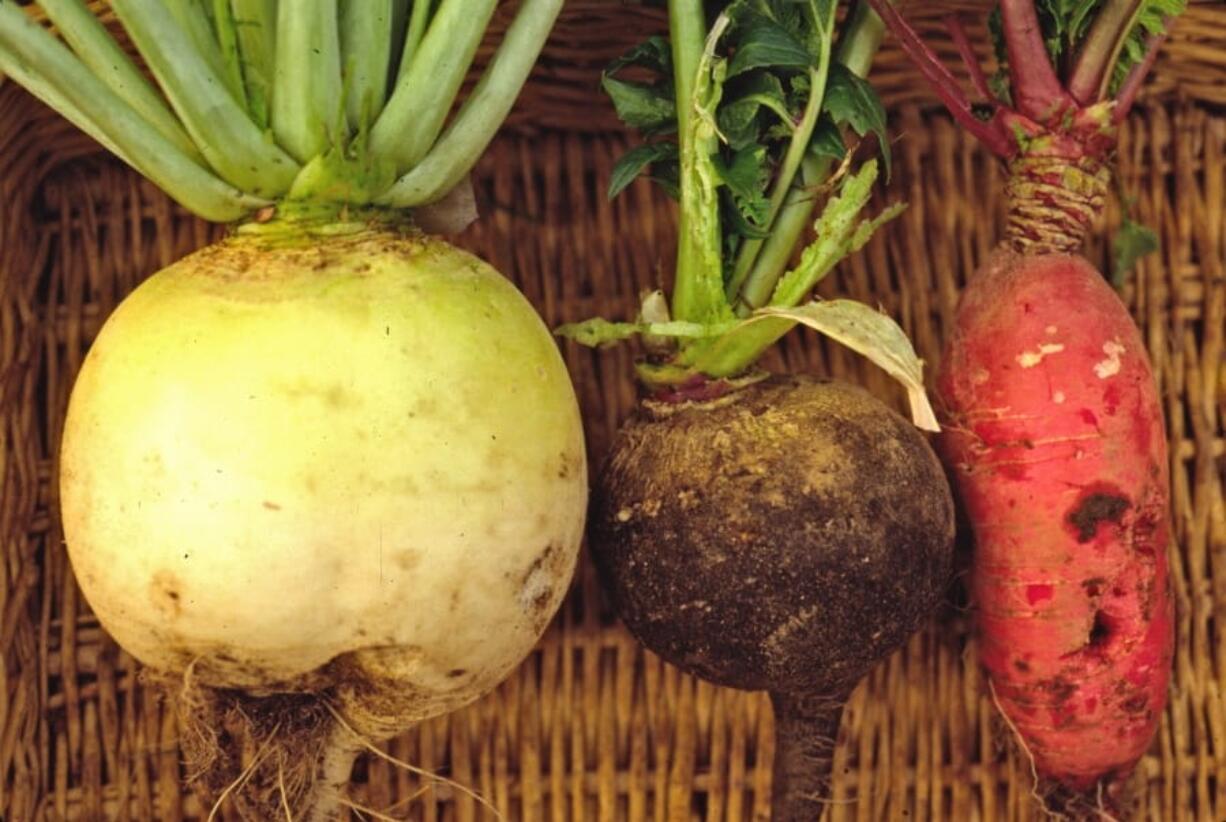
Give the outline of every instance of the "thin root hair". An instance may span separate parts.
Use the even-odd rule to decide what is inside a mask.
[[[373,744],[364,736],[354,729],[331,703],[325,701],[324,704],[332,715],[337,725],[353,736],[362,748],[393,765],[409,772],[446,785],[470,797],[488,809],[500,821],[506,819],[494,804],[479,793],[461,783],[407,763],[383,751]]]

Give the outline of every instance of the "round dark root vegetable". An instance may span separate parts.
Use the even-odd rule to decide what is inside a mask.
[[[680,206],[677,260],[670,305],[661,291],[646,294],[635,322],[584,321],[558,332],[594,346],[641,334],[647,356],[635,368],[645,394],[638,418],[622,431],[596,484],[590,532],[591,547],[618,612],[643,644],[685,670],[722,685],[771,691],[776,721],[775,778],[770,799],[776,821],[811,822],[820,816],[843,702],[868,669],[904,642],[936,604],[948,579],[953,537],[952,502],[945,477],[921,433],[860,389],[810,378],[768,377],[754,364],[797,323],[813,328],[864,354],[905,385],[916,427],[937,430],[923,387],[922,365],[904,332],[886,314],[849,299],[805,301],[817,283],[903,209],[896,204],[863,219],[877,175],[877,159],[854,163],[852,139],[874,132],[888,172],[885,114],[864,77],[884,30],[880,19],[862,3],[840,19],[838,3],[731,3],[710,23],[703,0],[670,0],[670,41],[653,38],[614,63],[603,81],[621,116],[649,141],[623,156],[609,181],[612,196],[650,164],[654,179],[675,183]],[[628,64],[647,70],[651,84],[616,76]],[[815,239],[797,253],[810,229]]]
[[[720,685],[770,692],[776,715],[777,752],[775,763],[775,820],[815,820],[819,815],[844,700],[869,669],[904,643],[936,606],[949,581],[954,527],[952,499],[937,459],[918,430],[859,387],[804,377],[771,377],[709,402],[644,402],[641,414],[623,428],[593,491],[589,544],[620,615],[637,638],[672,664]]]

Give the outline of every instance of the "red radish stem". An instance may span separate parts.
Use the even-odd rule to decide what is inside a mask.
[[[971,77],[972,82],[977,92],[986,100],[996,102],[995,95],[991,92],[988,82],[959,17],[953,13],[945,17],[946,27],[958,50],[959,54]]]

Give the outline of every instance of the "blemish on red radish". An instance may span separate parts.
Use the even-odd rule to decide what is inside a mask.
[[[1105,388],[1103,395],[1103,405],[1108,416],[1114,416],[1119,406],[1120,400],[1120,389],[1118,384],[1112,383]]]
[[[1026,597],[1029,604],[1034,605],[1053,598],[1054,587],[1050,584],[1032,584],[1027,586],[1026,591]]]
[[[1107,582],[1103,577],[1095,577],[1083,581],[1082,586],[1088,596],[1095,598],[1101,595],[1103,585]]]
[[[1131,505],[1130,500],[1116,488],[1104,483],[1087,488],[1070,509],[1065,518],[1065,524],[1080,544],[1089,543],[1101,534],[1103,522],[1119,525]]]

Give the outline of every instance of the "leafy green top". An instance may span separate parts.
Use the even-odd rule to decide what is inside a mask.
[[[713,115],[720,142],[712,159],[717,177],[722,220],[725,227],[725,266],[732,267],[744,239],[766,239],[772,216],[770,189],[801,124],[813,93],[811,73],[819,68],[829,43],[832,3],[810,3],[807,9],[798,3],[775,0],[764,3],[734,2],[725,9],[729,24],[719,52],[732,55],[724,62],[721,98]],[[621,120],[641,133],[646,141],[626,154],[613,169],[608,194],[613,198],[645,170],[674,197],[679,197],[680,156],[675,138],[678,129],[672,60],[667,39],[654,36],[611,63],[601,80]],[[843,128],[860,137],[875,134],[888,172],[890,158],[884,110],[870,85],[843,63],[828,61],[826,80],[818,117],[807,135],[807,157],[841,162],[848,153]],[[624,79],[632,69],[649,79]]]
[[[1115,95],[1120,92],[1129,74],[1144,62],[1151,38],[1165,34],[1168,20],[1181,14],[1186,9],[1186,0],[1132,0],[1126,3],[1113,3],[1108,0],[1036,0],[1035,7],[1047,53],[1051,61],[1067,79],[1072,73],[1078,57],[1090,37],[1094,23],[1103,15],[1117,29],[1107,55],[1111,55],[1109,70],[1104,73],[1106,95]],[[1000,62],[1000,71],[997,77],[998,87],[1007,88],[1007,58],[999,5],[990,16],[989,25]]]
[[[718,4],[710,26],[701,0],[670,1],[670,39],[652,37],[609,65],[602,82],[621,119],[643,136],[644,142],[627,153],[614,168],[608,189],[612,198],[644,172],[680,202],[680,232],[671,311],[657,293],[647,296],[637,322],[610,322],[600,318],[561,327],[558,332],[585,344],[600,345],[642,334],[651,356],[637,367],[640,380],[661,395],[709,394],[713,382],[741,379],[768,348],[797,323],[819,329],[869,356],[909,386],[917,421],[929,428],[935,424],[923,395],[920,363],[902,331],[887,316],[845,299],[796,308],[842,258],[863,246],[878,227],[902,211],[896,205],[874,219],[860,219],[879,171],[876,159],[856,166],[850,141],[874,134],[887,175],[890,164],[885,112],[864,76],[882,34],[881,20],[862,4],[850,16],[836,44],[836,0],[735,0]],[[817,237],[789,270],[795,251],[810,225]]]
[[[81,0],[39,0],[39,5],[64,39],[60,40],[8,0],[0,0],[0,68],[198,215],[217,221],[238,220],[277,201],[414,209],[441,200],[462,181],[507,114],[561,8],[562,0],[524,0],[488,68],[450,122],[446,122],[498,0],[317,0],[112,0],[112,7],[157,83],[150,83]]]

